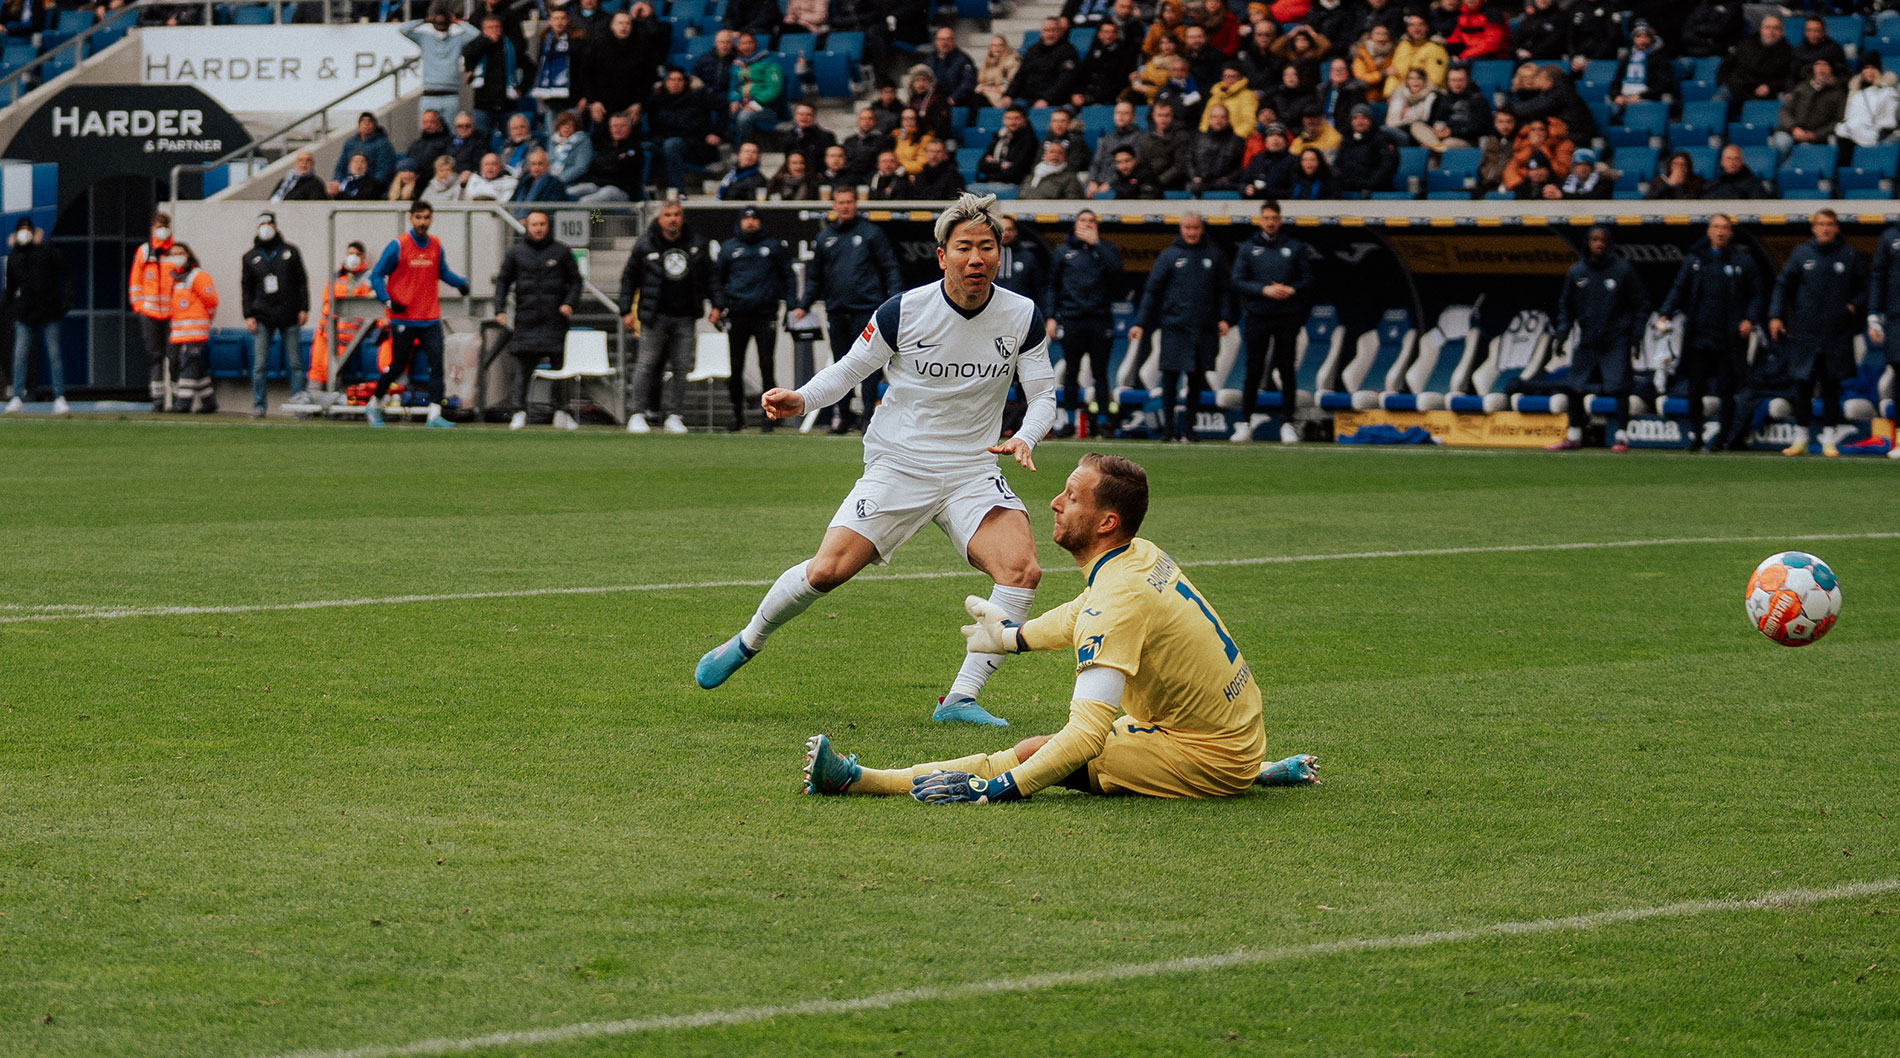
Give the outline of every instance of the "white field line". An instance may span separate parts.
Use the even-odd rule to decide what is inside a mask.
[[[742,587],[770,587],[774,578],[599,586],[554,587],[437,594],[420,594],[275,603],[185,606],[90,606],[82,604],[0,604],[0,624],[73,620],[104,620],[143,617],[235,614],[458,601],[696,590]],[[1219,567],[1468,555],[1579,551],[1686,545],[1900,539],[1900,532],[1854,533],[1734,537],[1693,537],[1454,547],[1269,556],[1180,562],[1183,567]],[[855,579],[859,582],[929,580],[979,576],[972,570],[863,575]]]
[[[585,1022],[540,1029],[509,1031],[459,1038],[438,1038],[397,1045],[371,1045],[350,1049],[301,1051],[278,1058],[402,1058],[463,1053],[495,1047],[518,1047],[602,1037],[749,1024],[783,1017],[848,1014],[931,1002],[954,1001],[999,994],[1024,993],[1345,954],[1412,949],[1501,938],[1587,930],[1630,922],[1689,917],[1708,913],[1802,907],[1831,901],[1900,891],[1900,878],[1817,889],[1790,889],[1744,899],[1688,901],[1658,906],[1618,909],[1573,916],[1502,922],[1484,926],[1321,942],[1257,950],[1239,949],[1226,953],[949,985],[895,990],[846,999],[827,999],[603,1022]]]

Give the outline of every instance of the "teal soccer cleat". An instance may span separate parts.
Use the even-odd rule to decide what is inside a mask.
[[[971,697],[959,696],[955,698],[940,698],[933,712],[932,719],[937,722],[957,722],[999,727],[1010,727],[1008,720],[993,715],[983,708]]]
[[[1318,785],[1320,780],[1317,774],[1318,761],[1316,756],[1309,754],[1297,754],[1282,760],[1264,764],[1256,783],[1264,786],[1275,787],[1279,786]]]
[[[371,405],[365,408],[364,418],[368,425],[372,427],[383,427],[385,423],[380,407]]]
[[[427,420],[425,424],[425,428],[434,428],[438,429],[449,428],[453,428],[456,424],[444,417],[438,416]]]
[[[740,634],[735,634],[731,639],[703,655],[696,668],[695,677],[697,684],[703,689],[713,689],[719,686],[757,653],[744,647]]]
[[[861,776],[861,769],[855,754],[844,756],[833,750],[826,735],[818,734],[808,739],[804,770],[805,780],[804,793],[831,795],[843,793],[848,786],[858,781]]]

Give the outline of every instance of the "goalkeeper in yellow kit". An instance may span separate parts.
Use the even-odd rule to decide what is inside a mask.
[[[972,596],[965,603],[976,623],[962,628],[972,654],[1074,649],[1078,674],[1068,722],[1056,735],[1029,738],[1004,751],[892,770],[869,769],[834,751],[822,733],[807,743],[806,793],[911,795],[928,803],[994,803],[1019,799],[1056,784],[1095,793],[1179,797],[1238,796],[1252,786],[1318,783],[1316,758],[1303,754],[1266,764],[1260,688],[1218,615],[1164,551],[1136,535],[1149,505],[1146,473],[1122,456],[1085,455],[1052,505],[1055,539],[1087,573],[1089,583],[1077,598],[1020,626],[1006,620],[999,606]]]

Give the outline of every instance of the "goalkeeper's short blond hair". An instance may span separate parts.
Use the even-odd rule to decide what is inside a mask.
[[[1002,237],[1000,220],[993,210],[998,198],[993,194],[979,196],[968,192],[962,192],[954,203],[937,218],[934,228],[935,241],[939,247],[946,245],[951,234],[962,225],[975,222],[987,225],[1000,244]]]

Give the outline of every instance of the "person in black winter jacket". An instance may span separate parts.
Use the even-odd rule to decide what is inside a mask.
[[[1829,37],[1825,20],[1818,14],[1810,14],[1804,19],[1802,40],[1793,45],[1789,76],[1789,83],[1798,84],[1807,79],[1815,61],[1827,61],[1833,69],[1836,81],[1844,81],[1848,74],[1848,62],[1843,46]]]
[[[1024,108],[1013,105],[1004,111],[1002,128],[993,136],[984,154],[977,163],[976,174],[980,181],[1019,184],[1034,170],[1039,152],[1038,134],[1030,127]]]
[[[1189,153],[1187,190],[1196,197],[1209,190],[1233,190],[1238,187],[1246,143],[1231,128],[1225,106],[1213,103],[1209,109],[1209,129],[1194,134]]]
[[[267,411],[266,369],[273,336],[281,343],[293,403],[306,388],[301,346],[301,327],[307,320],[309,304],[308,275],[301,252],[282,238],[273,212],[259,214],[253,247],[244,255],[241,266],[241,307],[246,326],[253,336],[252,378],[253,418],[263,418]]]
[[[1585,257],[1569,269],[1564,278],[1554,334],[1559,342],[1567,341],[1573,325],[1579,330],[1578,340],[1572,345],[1566,382],[1569,426],[1564,440],[1546,446],[1553,451],[1580,449],[1583,428],[1590,416],[1587,399],[1594,393],[1609,396],[1616,402],[1606,432],[1612,451],[1627,451],[1628,444],[1619,434],[1627,412],[1627,400],[1632,387],[1631,352],[1640,344],[1650,302],[1635,269],[1614,252],[1609,230],[1599,225],[1588,230]]]
[[[550,216],[544,209],[534,209],[523,219],[525,234],[505,255],[495,282],[496,322],[505,328],[511,325],[505,309],[511,291],[516,302],[509,348],[518,366],[514,396],[515,411],[509,428],[519,429],[526,425],[527,393],[535,369],[545,359],[556,369],[562,368],[568,321],[581,300],[582,281],[572,249],[552,237]],[[554,383],[555,426],[570,430],[578,426],[566,409],[565,381]]]
[[[1390,190],[1398,165],[1398,149],[1395,143],[1373,124],[1369,105],[1362,104],[1352,109],[1349,127],[1343,136],[1333,161],[1333,176],[1341,195],[1350,198],[1366,198],[1371,192]]]
[[[470,41],[463,53],[465,75],[472,87],[478,134],[486,135],[503,126],[508,115],[516,110],[523,86],[532,74],[533,67],[526,49],[504,31],[504,21],[501,16],[490,14],[482,19],[480,36]]]
[[[1689,452],[1703,448],[1703,398],[1712,388],[1721,401],[1720,428],[1708,447],[1718,450],[1735,427],[1735,398],[1740,385],[1747,375],[1747,341],[1764,316],[1766,288],[1752,254],[1733,243],[1734,219],[1718,213],[1709,220],[1706,239],[1691,248],[1658,312],[1657,329],[1667,332],[1676,313],[1685,315],[1677,375],[1685,380],[1688,412],[1685,424]]]
[[[1746,163],[1741,147],[1731,144],[1724,147],[1719,156],[1717,171],[1712,179],[1706,182],[1701,197],[1705,200],[1733,199],[1738,200],[1758,200],[1772,197],[1762,180]]]
[[[628,430],[634,433],[650,432],[647,414],[652,381],[661,370],[671,370],[664,387],[665,432],[686,433],[683,417],[685,379],[696,353],[695,323],[705,303],[712,303],[708,318],[716,327],[723,315],[717,307],[724,299],[706,244],[687,224],[679,202],[667,202],[634,245],[620,280],[619,308],[628,331],[640,326],[639,352],[630,380]]]
[[[1493,108],[1487,95],[1471,82],[1468,69],[1462,65],[1454,65],[1447,71],[1447,88],[1436,95],[1430,120],[1443,148],[1475,147],[1493,128]]]
[[[1058,18],[1045,18],[1042,23],[1040,38],[1025,49],[1017,72],[1005,89],[1007,96],[1020,103],[1038,106],[1068,103],[1080,78],[1080,57],[1067,38],[1065,28]]]
[[[762,37],[768,37],[783,19],[783,10],[779,0],[729,0],[721,23],[726,29],[737,31],[751,31]]]
[[[1051,269],[1051,254],[1044,240],[1034,232],[1021,230],[1013,216],[1005,214],[1000,219],[1000,264],[994,281],[996,285],[1023,295],[1040,303],[1044,297]]]
[[[1241,176],[1241,188],[1243,199],[1278,199],[1290,192],[1297,160],[1288,149],[1290,139],[1286,127],[1276,122],[1267,125],[1262,134],[1264,146],[1246,163]]]
[[[790,316],[793,324],[801,323],[816,301],[825,301],[828,335],[834,361],[844,358],[875,310],[888,298],[902,291],[896,254],[887,236],[877,226],[859,217],[856,188],[833,187],[832,198],[835,219],[818,233],[813,242],[813,256],[807,267],[804,290]],[[860,385],[865,409],[864,422],[867,426],[883,374],[875,372]],[[841,434],[851,427],[850,395],[839,403],[830,431]]]
[[[1801,431],[1795,443],[1784,450],[1784,455],[1805,455],[1811,438],[1814,396],[1822,402],[1823,453],[1836,456],[1837,430],[1844,423],[1841,402],[1841,384],[1858,370],[1853,355],[1853,339],[1867,301],[1868,274],[1865,259],[1840,237],[1838,215],[1824,208],[1810,216],[1813,239],[1795,248],[1776,279],[1768,312],[1768,332],[1786,358],[1788,374],[1795,384],[1794,418]]]
[[[28,369],[33,338],[37,334],[48,358],[55,414],[65,414],[69,411],[64,395],[64,370],[58,330],[70,304],[70,278],[63,254],[43,242],[43,233],[36,230],[28,217],[22,216],[17,223],[5,261],[6,271],[4,301],[0,303],[0,312],[11,317],[14,323],[12,390],[6,413],[21,411],[27,394]]]
[[[682,69],[671,67],[664,77],[662,90],[648,97],[644,110],[647,131],[646,150],[663,160],[665,186],[685,190],[690,165],[702,165],[717,157],[715,112],[712,103],[701,90],[690,86]]]
[[[781,305],[795,302],[795,281],[792,266],[792,254],[785,241],[766,231],[758,207],[748,206],[740,210],[736,232],[722,244],[715,265],[727,328],[730,362],[728,389],[734,412],[730,429],[735,432],[745,429],[746,396],[744,374],[748,343],[756,350],[762,393],[776,387],[777,326]],[[761,431],[772,432],[774,420],[763,418]]]
[[[1230,273],[1225,255],[1205,237],[1205,219],[1191,211],[1180,218],[1178,238],[1155,258],[1136,315],[1136,324],[1129,329],[1129,348],[1139,348],[1144,333],[1159,330],[1164,435],[1176,441],[1194,440],[1194,421],[1207,388],[1207,372],[1213,368],[1220,338],[1226,335],[1233,317],[1233,299],[1228,288]],[[1184,417],[1176,415],[1183,375],[1188,385]]]
[[[644,103],[651,97],[672,44],[672,24],[654,17],[649,3],[637,3],[632,10],[613,14],[607,33],[587,39],[578,58],[575,89],[583,112],[595,127],[602,125],[613,113],[627,113],[632,106]],[[718,98],[723,105],[723,89]]]
[[[1040,295],[1048,338],[1062,342],[1064,371],[1064,406],[1076,413],[1077,420],[1086,406],[1080,386],[1080,369],[1083,358],[1089,361],[1095,396],[1095,434],[1109,433],[1116,407],[1110,368],[1114,330],[1112,306],[1122,280],[1122,263],[1116,247],[1100,237],[1098,215],[1086,208],[1077,214],[1071,234],[1052,255],[1048,285]],[[1064,424],[1064,437],[1076,430],[1074,425]]]
[[[1536,0],[1531,8],[1514,28],[1512,34],[1514,54],[1519,61],[1551,61],[1565,58],[1568,20],[1568,15],[1555,0]]]
[[[1310,311],[1310,298],[1314,277],[1306,245],[1282,232],[1282,212],[1278,201],[1262,202],[1257,219],[1259,231],[1238,248],[1229,281],[1232,294],[1241,304],[1245,361],[1241,417],[1232,440],[1252,441],[1252,416],[1256,413],[1260,388],[1269,366],[1278,380],[1282,420],[1281,439],[1283,443],[1298,442],[1296,355],[1298,335]]]
[[[1687,14],[1678,37],[1679,49],[1684,56],[1698,58],[1726,56],[1742,38],[1745,29],[1742,0],[1699,0]]]
[[[579,202],[616,201],[639,201],[645,198],[644,178],[646,159],[641,142],[634,131],[632,119],[627,114],[615,114],[610,117],[604,134],[597,138],[594,157],[584,173],[582,182],[569,187],[570,194]]]
[[[1624,41],[1621,25],[1616,19],[1616,4],[1603,0],[1580,0],[1569,8],[1566,30],[1565,54],[1571,59],[1573,71],[1580,70],[1584,61],[1615,59]]]
[[[1730,120],[1738,114],[1744,101],[1777,98],[1790,83],[1793,48],[1785,39],[1782,20],[1777,15],[1766,15],[1760,21],[1756,35],[1742,39],[1718,67],[1717,79],[1730,91]]]
[[[1556,65],[1547,65],[1537,71],[1537,91],[1531,96],[1517,99],[1513,105],[1521,125],[1539,119],[1557,118],[1564,121],[1568,138],[1574,143],[1588,144],[1598,133],[1594,118],[1567,76]]]

